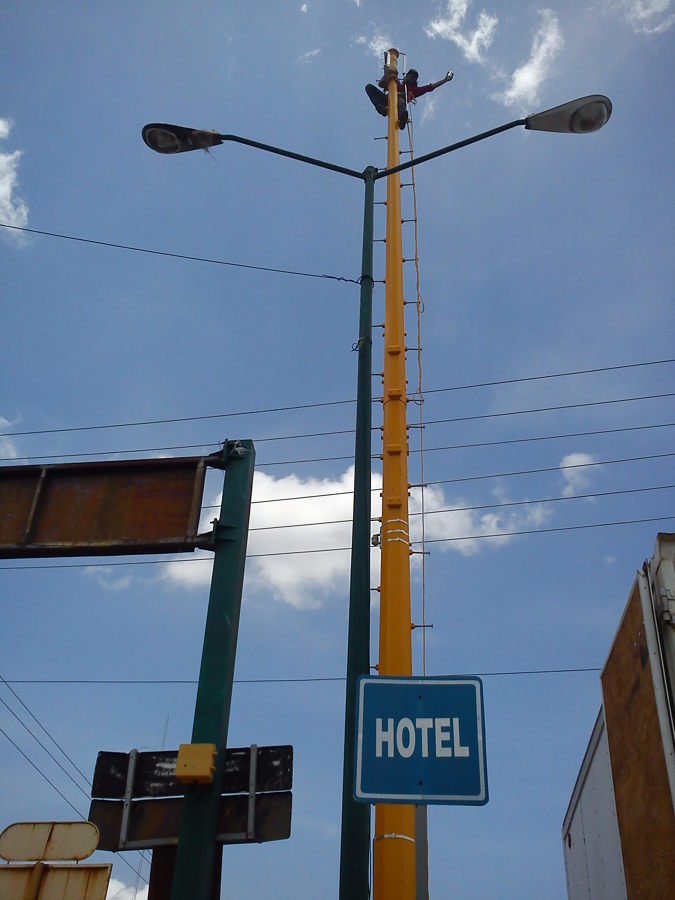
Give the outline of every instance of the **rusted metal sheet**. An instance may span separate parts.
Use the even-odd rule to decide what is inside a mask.
[[[24,900],[28,895],[36,900],[105,900],[107,893],[112,867],[112,863],[76,865],[46,865],[42,863],[31,865],[22,865],[0,866],[0,899],[5,900]]]
[[[175,778],[177,751],[137,752],[132,790],[132,797],[160,797],[183,796],[186,786]],[[276,746],[262,746],[257,748],[256,781],[255,792],[283,791],[291,789],[293,772],[293,747],[289,745]],[[125,796],[129,764],[129,753],[101,751],[98,755],[93,778],[91,795],[98,798],[120,799]],[[249,792],[250,752],[248,748],[228,748],[225,753],[222,794]]]
[[[627,893],[629,898],[670,897],[675,883],[675,821],[657,709],[654,679],[663,677],[661,671],[653,671],[644,616],[653,614],[642,603],[638,573],[607,661],[601,675],[603,702]]]
[[[212,456],[114,461],[43,466],[20,466],[0,467],[0,558],[97,555],[188,551],[195,550],[206,466],[224,467],[224,455],[219,453]]]
[[[249,795],[223,796],[221,800],[217,839],[218,843],[262,842],[290,838],[292,794],[288,791],[255,795],[255,829],[252,837],[246,838],[249,815]],[[176,844],[178,839],[182,802],[182,797],[167,799],[141,800],[132,801],[128,830],[128,842],[134,849],[151,848],[168,844]],[[117,851],[120,846],[124,801],[94,799],[91,804],[88,818],[96,824],[100,831],[99,849]]]
[[[97,827],[91,822],[76,821],[70,822],[15,823],[8,826],[0,835],[0,857],[11,862],[32,860],[47,861],[78,861],[88,858],[97,847],[99,837]]]

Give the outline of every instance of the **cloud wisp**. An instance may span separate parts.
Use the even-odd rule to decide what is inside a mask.
[[[540,88],[545,79],[549,77],[553,63],[563,47],[564,41],[557,17],[551,9],[540,10],[542,20],[534,36],[529,59],[515,70],[511,76],[509,85],[503,92],[492,95],[494,99],[509,107],[528,107],[538,101]]]
[[[576,452],[565,455],[560,463],[561,471],[565,484],[562,495],[566,497],[571,497],[586,490],[589,486],[591,481],[591,475],[588,466],[596,461],[596,457],[590,454],[581,452]],[[575,468],[578,466],[582,468]]]
[[[7,459],[16,459],[18,456],[18,452],[14,443],[10,437],[0,437],[0,457]],[[12,423],[4,417],[0,416],[0,430],[4,432],[12,428]]]
[[[540,504],[533,504],[518,510],[513,509],[506,513],[488,510],[482,511],[463,508],[470,505],[462,498],[447,499],[441,487],[430,486],[425,489],[424,505],[425,509],[425,540],[438,541],[439,550],[457,552],[466,557],[473,556],[481,552],[501,547],[516,539],[512,532],[535,529],[544,525],[552,516],[551,510]],[[412,490],[410,499],[411,523],[411,540],[415,542],[421,541],[422,517],[414,514],[421,512],[421,492]],[[499,493],[497,503],[505,498]],[[483,538],[488,535],[492,536],[489,542]]]
[[[109,884],[106,896],[106,900],[147,900],[149,888],[148,886],[142,888],[132,887],[127,887],[122,881],[115,878],[111,878]]]
[[[28,207],[25,201],[15,193],[18,186],[18,165],[23,152],[16,150],[8,153],[0,152],[0,221],[8,225],[20,228],[28,226]],[[19,232],[2,229],[5,239],[19,246],[25,244],[25,237]],[[0,142],[8,138],[12,128],[12,124],[9,120],[0,118]]]
[[[636,33],[655,34],[663,33],[671,28],[675,23],[675,15],[672,11],[672,0],[624,0],[624,5],[628,22]]]
[[[479,14],[476,26],[473,31],[464,29],[464,25],[470,4],[470,0],[448,0],[445,14],[440,15],[429,23],[424,30],[428,37],[435,38],[439,37],[453,42],[462,52],[467,61],[477,63],[483,63],[485,59],[483,54],[491,48],[498,23],[498,18],[482,10]]]
[[[307,64],[310,62],[321,53],[321,49],[313,49],[303,54],[296,59],[296,64],[303,65]]]

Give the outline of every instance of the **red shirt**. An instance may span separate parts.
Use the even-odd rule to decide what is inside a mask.
[[[406,83],[400,82],[399,90],[403,91],[405,88],[408,100],[415,100],[419,97],[433,90],[434,89],[432,84],[424,85],[422,86],[415,83]]]

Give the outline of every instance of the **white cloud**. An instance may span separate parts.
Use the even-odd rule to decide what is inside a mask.
[[[624,0],[624,7],[626,11],[626,17],[636,33],[645,33],[650,34],[663,33],[675,24],[675,13],[669,12],[672,5],[672,0]]]
[[[149,888],[148,886],[137,889],[134,887],[126,887],[124,883],[115,878],[111,878],[106,896],[106,900],[147,900]]]
[[[348,593],[350,558],[349,550],[333,550],[351,547],[351,522],[353,502],[353,466],[335,479],[302,478],[294,474],[278,478],[260,471],[255,472],[246,570],[245,591],[286,603],[297,609],[319,608],[331,595]],[[425,488],[425,538],[446,541],[438,544],[439,549],[469,556],[501,546],[515,539],[507,533],[538,528],[552,517],[551,509],[541,504],[487,511],[463,509],[468,504],[461,497],[449,500],[438,485]],[[198,563],[175,561],[166,564],[160,577],[169,586],[186,589],[209,587],[212,571],[211,554],[197,553],[205,562]],[[421,491],[412,488],[410,498],[410,534],[412,542],[420,542],[422,533]],[[373,472],[372,516],[376,520],[381,511],[381,474]],[[371,557],[373,583],[379,580],[380,550],[373,549]],[[572,464],[579,464],[589,458],[584,454],[571,454]],[[200,527],[205,532],[212,514],[205,518]],[[495,502],[507,500],[506,496],[496,491]],[[330,552],[306,553],[301,551],[323,549]],[[373,535],[380,530],[375,520],[372,525]],[[481,535],[497,535],[487,542]],[[219,505],[219,496],[211,502]]]
[[[9,437],[0,437],[0,457],[7,459],[16,459],[18,456],[18,452],[14,443]],[[11,428],[11,424],[8,420],[1,416],[0,417],[0,431],[4,432]]]
[[[277,478],[257,470],[254,477],[248,552],[253,558],[247,559],[245,587],[258,595],[267,595],[297,608],[313,608],[318,606],[331,594],[348,592],[350,553],[344,551],[334,552],[332,548],[349,548],[351,543],[353,468],[349,468],[343,475],[334,479],[303,478],[293,475]],[[162,578],[167,584],[188,589],[207,586],[210,582],[212,566],[209,562],[195,563],[174,561],[165,565]],[[373,495],[373,516],[377,516],[379,497],[376,490]],[[377,490],[381,477],[373,473],[373,487]],[[329,549],[327,553],[303,553],[298,551]],[[267,553],[284,553],[289,555],[255,557]],[[313,526],[314,522],[328,522],[332,524]],[[277,527],[289,524],[300,526],[293,528]],[[212,554],[199,554],[208,559]],[[301,499],[282,500],[289,497]]]
[[[537,102],[541,84],[549,75],[552,65],[564,43],[557,17],[551,9],[540,10],[542,21],[534,36],[530,56],[527,62],[520,66],[512,73],[510,85],[504,92],[494,95],[493,99],[497,100],[507,106],[528,106]]]
[[[301,65],[309,63],[312,59],[319,55],[321,51],[320,49],[315,49],[306,52],[296,59],[296,63]]]
[[[132,582],[132,576],[129,574],[119,576],[118,570],[110,566],[99,566],[95,567],[91,566],[85,568],[84,572],[94,578],[101,588],[110,591],[118,591],[127,589]]]
[[[439,541],[438,546],[441,550],[458,552],[464,556],[469,556],[505,545],[516,538],[508,532],[536,529],[552,518],[552,511],[543,505],[534,504],[517,508],[508,508],[508,511],[474,510],[462,508],[470,505],[462,498],[447,499],[442,489],[436,486],[425,488],[425,539]],[[421,516],[411,516],[411,539],[418,542],[421,538]],[[411,491],[410,512],[419,512],[421,508],[421,495],[419,491]],[[481,538],[482,535],[498,535],[488,541]],[[500,493],[497,502],[504,499]],[[437,510],[450,510],[442,512]]]
[[[383,58],[383,54],[394,46],[392,41],[389,36],[381,33],[375,33],[372,38],[368,42],[368,49],[373,55],[381,59]]]
[[[300,7],[300,12],[303,13],[307,13],[309,8],[309,7],[307,3],[303,3]]]
[[[438,96],[427,95],[426,100],[423,106],[420,121],[422,124],[435,118],[436,108],[438,100]]]
[[[481,51],[488,51],[493,42],[495,32],[498,24],[498,18],[483,11],[479,13],[477,24],[473,31],[463,31],[462,27],[468,11],[470,0],[448,0],[446,13],[431,21],[425,28],[425,33],[432,38],[440,37],[452,41],[462,52],[467,61],[480,63],[484,61]]]
[[[590,464],[594,463],[596,458],[590,454],[578,452],[565,455],[560,464],[563,477],[565,482],[565,486],[563,490],[563,496],[568,497],[574,496],[586,490],[590,484],[591,478],[591,470],[587,468]],[[595,466],[592,471],[596,471]],[[580,466],[583,468],[574,468]]]
[[[18,183],[17,171],[20,158],[22,153],[18,150],[8,153],[0,152],[0,221],[16,227],[25,227],[28,222],[28,208],[24,200],[15,194]],[[11,132],[12,124],[9,120],[0,118],[0,140],[6,140]],[[20,245],[26,241],[21,233],[2,229],[4,237]]]

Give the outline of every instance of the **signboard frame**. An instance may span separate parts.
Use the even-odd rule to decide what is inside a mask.
[[[482,680],[476,676],[409,677],[361,676],[357,683],[356,727],[355,757],[354,799],[360,802],[375,803],[396,803],[426,805],[460,805],[483,806],[489,801],[486,751],[484,706]],[[412,688],[418,691],[419,700],[424,704],[423,695],[452,687],[459,687],[465,693],[471,693],[475,704],[475,734],[468,735],[465,728],[462,737],[468,739],[475,751],[477,771],[472,772],[479,788],[471,792],[454,791],[447,793],[427,792],[423,789],[417,791],[394,786],[389,791],[368,789],[373,779],[367,769],[370,764],[364,752],[366,740],[364,739],[368,702],[366,694],[374,688],[376,692],[398,687],[405,688],[407,693]],[[423,780],[418,773],[414,775],[414,782],[418,786]],[[407,773],[405,781],[411,781],[411,776]],[[419,765],[415,759],[409,766]]]
[[[198,535],[203,489],[207,467],[226,469],[226,453],[220,451],[209,456],[119,460],[48,465],[0,466],[0,559],[22,558],[187,552],[209,544],[211,535]]]

